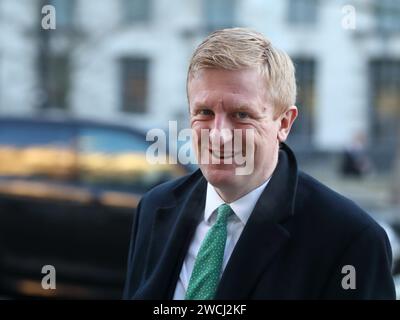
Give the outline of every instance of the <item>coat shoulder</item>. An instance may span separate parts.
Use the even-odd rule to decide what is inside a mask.
[[[296,213],[300,213],[305,220],[313,226],[333,238],[341,237],[343,240],[353,238],[367,229],[372,233],[378,236],[382,235],[383,230],[375,220],[364,210],[353,201],[338,193],[309,175],[300,171],[298,181],[296,201],[295,205]]]
[[[161,207],[170,205],[173,200],[174,202],[176,194],[177,195],[181,196],[186,193],[184,191],[191,187],[202,175],[200,170],[169,181],[160,184],[154,187],[145,193],[142,198],[142,203],[149,204],[156,207]]]

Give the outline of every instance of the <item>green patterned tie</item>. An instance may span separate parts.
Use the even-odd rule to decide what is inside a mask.
[[[217,217],[216,221],[212,227],[207,233],[198,252],[185,297],[186,300],[210,300],[214,298],[220,278],[227,235],[227,219],[233,212],[229,205],[223,203],[218,209]]]

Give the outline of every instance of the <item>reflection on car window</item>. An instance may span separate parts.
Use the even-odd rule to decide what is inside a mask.
[[[99,128],[84,128],[80,130],[79,139],[79,150],[84,153],[92,153],[117,154],[132,152],[145,152],[148,146],[148,144],[144,136],[138,135],[134,135],[133,133],[115,130]]]
[[[135,134],[129,131],[98,128],[93,128],[84,128],[80,130],[78,142],[78,148],[79,152],[78,163],[80,173],[80,177],[83,183],[110,189],[119,190],[126,190],[143,192],[155,185],[185,173],[180,166],[174,165],[152,165],[146,159],[146,151],[149,144],[145,139],[145,135]]]
[[[73,131],[71,127],[58,124],[32,123],[15,122],[6,122],[0,124],[0,176],[5,177],[20,177],[36,179],[43,179],[70,180],[74,178],[76,171],[75,155],[73,149]]]

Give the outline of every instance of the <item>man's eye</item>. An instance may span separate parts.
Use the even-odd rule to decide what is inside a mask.
[[[207,109],[201,109],[203,110],[199,110],[198,114],[201,115],[205,116],[209,116],[213,114],[213,112],[211,110]]]
[[[245,119],[249,117],[249,114],[246,112],[237,112],[234,114],[235,118],[240,119]]]

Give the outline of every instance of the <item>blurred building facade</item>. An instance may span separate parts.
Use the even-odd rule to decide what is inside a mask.
[[[286,0],[282,1],[262,0],[58,0],[0,0],[0,115],[10,114],[37,115],[53,113],[76,117],[112,120],[140,127],[166,127],[169,120],[181,119],[181,127],[187,126],[186,75],[189,58],[195,47],[210,31],[224,27],[245,26],[262,32],[278,47],[288,52],[295,62],[298,87],[297,104],[301,112],[291,134],[291,142],[300,150],[335,152],[342,150],[357,137],[364,136],[373,151],[384,158],[390,155],[394,149],[400,104],[400,0]],[[41,29],[42,7],[48,3],[56,7],[56,30]]]

